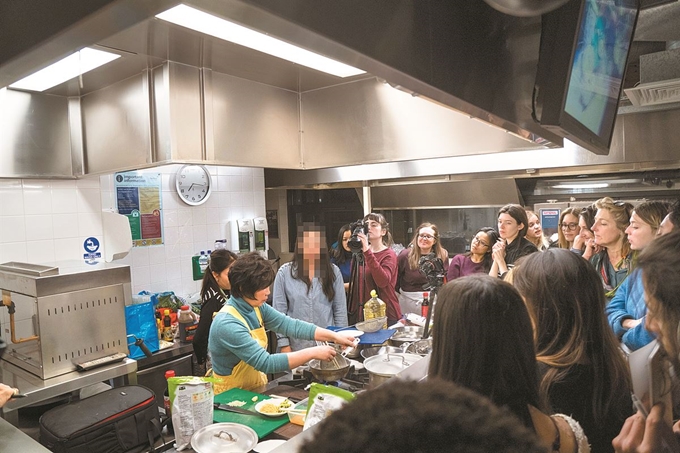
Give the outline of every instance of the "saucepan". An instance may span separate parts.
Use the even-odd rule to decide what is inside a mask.
[[[348,372],[350,367],[350,363],[346,358],[339,354],[338,353],[332,361],[321,361],[317,359],[314,359],[309,362],[310,373],[318,380],[324,382],[337,381],[345,377]]]
[[[401,347],[405,343],[411,343],[422,339],[423,333],[423,327],[417,326],[404,326],[402,327],[398,327],[395,332],[389,340],[389,344],[393,346]]]
[[[393,353],[376,355],[365,360],[364,365],[369,374],[369,388],[374,388],[380,385],[421,359],[421,356],[413,354]]]

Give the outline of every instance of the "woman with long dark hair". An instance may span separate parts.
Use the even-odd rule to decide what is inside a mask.
[[[350,296],[351,302],[349,309],[351,322],[363,320],[363,313],[360,307],[371,298],[370,291],[375,290],[380,298],[385,302],[388,321],[388,326],[394,324],[402,318],[401,310],[395,289],[397,280],[397,255],[390,247],[393,242],[388,223],[384,216],[378,213],[370,213],[363,218],[368,230],[368,235],[361,231],[357,235],[362,245],[361,263],[357,263],[358,267],[356,274],[357,281],[353,283],[352,292]]]
[[[441,260],[445,273],[448,269],[448,252],[442,247],[438,229],[435,224],[425,222],[418,226],[411,242],[398,256],[398,269],[396,290],[402,313],[414,313],[421,314],[421,309],[417,304],[423,297],[424,286],[428,285],[428,279],[420,270],[419,262],[421,257],[431,253]]]
[[[488,397],[498,406],[505,406],[512,412],[529,428],[535,431],[544,446],[558,452],[589,452],[588,442],[577,422],[565,415],[547,415],[540,394],[531,320],[521,297],[511,285],[499,279],[479,274],[455,280],[444,285],[439,292],[434,318],[433,343],[428,375],[457,383]]]
[[[228,276],[228,272],[230,267],[237,258],[236,254],[225,249],[221,249],[211,252],[209,259],[209,263],[204,274],[200,293],[202,302],[199,322],[193,340],[193,348],[199,365],[204,365],[207,359],[208,345],[208,338],[210,329],[214,315],[221,309],[228,298],[230,294],[231,286]]]
[[[324,233],[319,225],[305,222],[298,230],[298,237],[292,261],[281,266],[274,281],[273,292],[273,306],[276,310],[293,318],[303,320],[321,327],[334,326],[347,327],[347,307],[341,272],[337,266],[331,263]],[[281,352],[290,352],[313,346],[314,342],[310,340],[291,338],[283,334],[277,334],[278,346]]]
[[[335,248],[331,250],[331,263],[336,265],[340,270],[344,284],[345,292],[347,292],[349,288],[349,283],[351,276],[351,268],[352,254],[350,248],[349,250],[348,242],[351,236],[350,224],[346,224],[341,227],[339,231]]]
[[[488,274],[493,263],[492,252],[493,245],[498,241],[499,237],[498,233],[492,228],[488,227],[483,227],[477,231],[470,244],[470,251],[464,254],[457,255],[452,258],[447,273],[447,280],[451,281],[457,278],[478,273],[483,273]]]
[[[492,245],[492,251],[493,263],[489,272],[489,276],[497,276],[503,278],[519,258],[538,251],[535,245],[526,239],[525,236],[528,230],[528,220],[526,212],[523,207],[515,204],[509,204],[504,206],[499,210],[498,219],[498,230],[500,238],[496,243]]]
[[[606,301],[599,276],[587,262],[575,254],[563,249],[552,249],[526,257],[518,267],[514,269],[513,284],[525,300],[534,328],[534,336],[540,373],[540,397],[547,399],[552,411],[570,414],[582,424],[594,452],[612,451],[611,441],[619,431],[627,416],[632,413],[632,406],[627,366],[614,335],[607,323],[604,311]]]

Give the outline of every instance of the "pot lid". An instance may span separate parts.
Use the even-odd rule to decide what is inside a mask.
[[[191,439],[191,447],[198,453],[225,453],[250,452],[258,442],[258,437],[255,431],[248,426],[236,423],[223,422],[209,425],[202,428],[195,432]]]
[[[412,354],[396,354],[388,353],[367,358],[364,362],[364,366],[369,372],[384,375],[394,375],[402,371],[422,358],[420,356]]]

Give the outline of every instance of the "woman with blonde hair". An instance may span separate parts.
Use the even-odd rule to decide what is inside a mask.
[[[621,284],[627,277],[632,269],[633,255],[625,231],[629,226],[633,205],[622,201],[615,201],[607,196],[594,202],[597,209],[594,223],[591,228],[594,234],[594,244],[603,248],[600,252],[593,255],[589,260],[600,276],[606,292],[606,296],[608,300],[612,298]]]
[[[423,292],[428,283],[428,279],[419,269],[419,263],[422,256],[433,254],[435,258],[441,259],[445,275],[449,265],[448,252],[442,247],[437,226],[431,223],[426,222],[419,225],[408,247],[400,252],[398,259],[398,268],[396,289],[402,313],[421,313],[420,307],[416,303],[423,299]]]
[[[538,215],[534,211],[526,210],[526,213],[528,221],[528,228],[525,237],[530,242],[535,245],[539,252],[546,250],[550,247],[550,243],[543,233],[542,227]]]
[[[605,297],[599,276],[587,262],[573,253],[560,249],[551,249],[545,252],[528,256],[514,269],[513,284],[523,297],[532,321],[540,374],[540,397],[547,399],[553,411],[572,415],[581,424],[591,444],[592,452],[603,452],[612,451],[611,441],[618,433],[625,420],[632,412],[628,369],[615,337],[607,324],[604,313]]]

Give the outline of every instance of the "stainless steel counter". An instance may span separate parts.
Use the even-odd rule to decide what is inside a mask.
[[[8,422],[0,418],[0,451],[5,452],[38,453],[49,453],[49,450],[44,447],[32,438],[24,433],[19,429]]]
[[[55,397],[79,390],[85,387],[112,379],[120,379],[121,381],[118,385],[123,385],[122,378],[127,377],[128,384],[136,384],[137,361],[127,358],[120,362],[83,372],[76,371],[44,380],[4,360],[0,360],[0,382],[19,389],[26,397],[10,400],[2,409],[2,414],[5,420],[16,426],[18,422],[18,415],[17,410],[23,407],[43,402]]]

